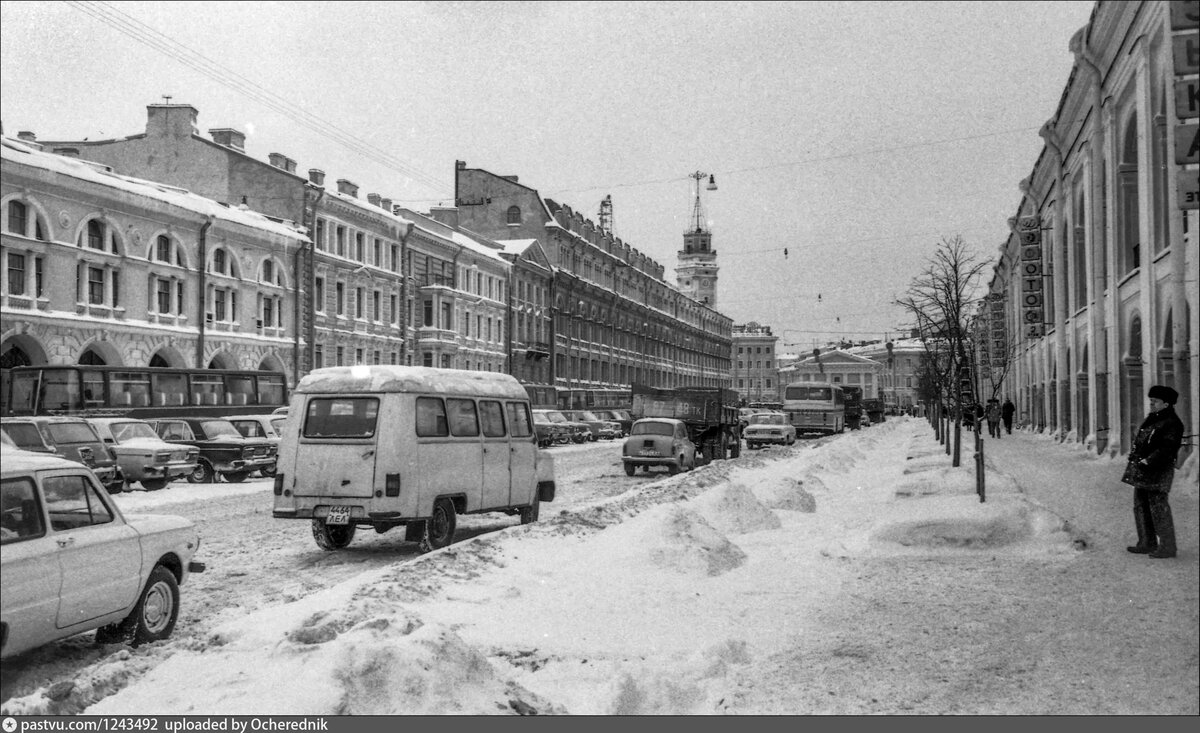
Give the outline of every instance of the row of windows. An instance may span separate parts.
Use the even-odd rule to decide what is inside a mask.
[[[314,241],[317,250],[330,252],[339,256],[365,264],[369,264],[395,272],[400,272],[400,244],[386,242],[378,237],[372,237],[368,248],[367,236],[365,232],[350,229],[342,224],[329,225],[326,219],[318,217]],[[332,243],[329,240],[332,233]]]
[[[116,255],[122,254],[117,232],[101,219],[94,218],[89,220],[80,234],[77,246]],[[165,234],[159,234],[146,251],[147,259],[180,267],[187,267],[186,251],[182,244]],[[213,249],[206,267],[208,272],[240,279],[240,270],[237,259],[227,248],[218,246]],[[6,227],[8,232],[22,236],[29,236],[30,208],[25,202],[18,200],[8,201]],[[258,282],[284,287],[284,269],[279,263],[267,256],[257,265],[256,274]],[[45,242],[44,231],[39,218],[36,222],[34,238]]]
[[[746,368],[761,369],[765,368],[769,369],[773,368],[773,360],[748,362],[744,362],[740,359],[737,363],[738,370]]]
[[[369,299],[365,288],[358,287],[353,289],[353,317],[357,319],[370,320],[377,323],[386,323],[399,326],[401,316],[399,308],[400,301],[398,294],[388,294],[386,313],[384,309],[384,293],[379,290],[371,290]],[[333,313],[338,316],[346,316],[348,307],[346,282],[337,282],[334,287],[333,300]],[[314,298],[318,312],[327,313],[325,278],[319,277],[315,281]],[[368,301],[370,305],[370,312],[368,316]]]
[[[764,346],[748,347],[738,346],[738,351],[736,352],[740,355],[744,353],[771,354],[771,346],[762,347]]]

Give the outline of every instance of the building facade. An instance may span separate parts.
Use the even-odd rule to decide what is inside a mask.
[[[1000,396],[1015,399],[1020,422],[1101,453],[1127,453],[1132,435],[1148,410],[1146,391],[1151,384],[1169,384],[1181,394],[1176,408],[1189,434],[1197,434],[1197,289],[1198,253],[1197,186],[1200,145],[1197,141],[1199,36],[1196,2],[1162,2],[1097,3],[1090,20],[1070,41],[1076,61],[1057,109],[1040,133],[1046,144],[1029,177],[1020,183],[1021,196],[990,284],[1011,342],[1003,349],[1009,360]]]
[[[358,186],[348,179],[339,179],[335,188],[326,190],[324,170],[312,168],[306,177],[296,172],[297,162],[282,153],[271,153],[265,162],[245,152],[245,134],[233,128],[209,129],[210,139],[199,134],[197,109],[187,104],[154,104],[148,106],[145,132],[109,140],[40,142],[43,148],[103,163],[118,172],[165,183],[232,206],[242,206],[265,215],[292,223],[310,233],[312,243],[285,264],[296,309],[293,325],[296,348],[286,370],[291,384],[314,367],[358,363],[411,363],[404,316],[413,296],[403,274],[403,255],[412,223],[395,213],[391,201],[373,193],[364,201],[358,198]],[[33,133],[21,132],[21,136],[34,140]]]
[[[879,395],[884,401],[886,406],[894,411],[905,412],[918,406],[920,401],[918,397],[921,366],[925,357],[925,345],[918,339],[907,338],[893,340],[889,351],[887,343],[881,342],[850,348],[846,352],[877,362],[882,365],[882,370],[878,373]]]
[[[873,399],[882,397],[881,386],[884,364],[840,348],[809,356],[782,367],[779,372],[779,380],[783,387],[790,383],[799,382],[825,382],[846,386],[858,386],[862,388],[863,399]]]
[[[733,326],[732,386],[739,394],[743,403],[778,402],[782,399],[779,384],[779,364],[777,351],[778,337],[772,334],[770,326],[761,325],[755,322]]]
[[[4,139],[0,180],[0,359],[4,368],[30,364],[89,364],[287,370],[297,347],[291,262],[310,240],[298,229],[243,208],[225,206],[175,187],[120,176],[108,167],[41,150],[36,143]]]
[[[516,176],[503,176],[479,169],[469,169],[463,161],[456,162],[456,203],[463,226],[484,236],[502,240],[538,239],[552,273],[547,300],[552,327],[547,343],[554,387],[566,388],[627,388],[632,382],[664,387],[690,385],[729,387],[731,378],[732,320],[663,280],[664,267],[567,206],[541,197],[536,190],[520,183]]]

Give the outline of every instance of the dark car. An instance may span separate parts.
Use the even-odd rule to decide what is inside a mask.
[[[218,474],[225,480],[236,483],[244,481],[252,472],[272,468],[275,464],[277,448],[270,440],[244,437],[227,418],[170,418],[149,420],[159,436],[166,442],[190,445],[199,449],[200,454],[197,467],[187,478],[190,483],[211,483]]]
[[[120,493],[126,487],[126,479],[119,466],[117,456],[104,442],[94,427],[83,418],[52,416],[8,417],[0,419],[0,427],[13,441],[17,447],[27,451],[55,454],[72,461],[83,464],[91,468],[109,493]]]

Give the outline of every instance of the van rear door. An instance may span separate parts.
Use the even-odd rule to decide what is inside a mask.
[[[304,405],[304,413],[300,416],[299,437],[295,452],[295,466],[291,467],[295,480],[293,493],[297,496],[364,499],[373,496],[376,460],[375,455],[379,426],[380,398],[372,395],[355,396],[345,395],[311,395]]]

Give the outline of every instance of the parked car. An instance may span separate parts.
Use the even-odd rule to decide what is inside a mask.
[[[535,410],[532,418],[539,447],[549,447],[556,444],[564,444],[572,442],[572,434],[570,429],[565,425],[551,421],[543,412]]]
[[[94,427],[85,419],[78,417],[52,416],[35,416],[31,417],[10,417],[0,418],[0,430],[8,434],[17,446],[27,451],[55,454],[93,469],[100,481],[109,493],[120,493],[125,487],[127,481],[119,466],[116,454],[106,445]]]
[[[532,410],[535,415],[542,414],[544,418],[554,423],[565,426],[570,432],[571,441],[575,443],[582,443],[592,440],[592,434],[590,428],[583,423],[571,420],[560,410]]]
[[[696,461],[696,447],[690,438],[686,424],[681,420],[670,418],[644,418],[634,422],[622,449],[622,460],[626,474],[632,477],[639,466],[646,471],[655,466],[666,466],[671,474],[694,469]]]
[[[122,514],[90,468],[57,456],[3,448],[0,472],[0,658],[8,658],[44,644],[97,629],[97,643],[126,642],[137,645],[167,638],[173,632],[179,612],[179,587],[190,573],[203,572],[204,565],[194,560],[201,540],[193,522],[178,516]]]
[[[188,476],[195,470],[200,452],[196,448],[168,443],[159,437],[151,424],[142,419],[123,418],[88,418],[108,448],[114,452],[119,466],[128,482],[139,482],[146,491],[154,491],[166,487],[171,481]]]
[[[793,445],[796,440],[796,428],[788,422],[786,414],[771,412],[761,412],[750,416],[748,424],[742,431],[742,437],[746,440],[747,448],[752,449],[766,445]]]
[[[570,420],[583,423],[588,427],[593,441],[600,439],[608,440],[621,437],[621,431],[619,423],[601,417],[593,411],[581,410],[564,411],[564,415]]]
[[[226,480],[235,483],[244,481],[252,472],[274,465],[278,447],[266,439],[244,438],[226,418],[171,418],[150,420],[158,435],[167,442],[194,446],[199,449],[199,458],[196,469],[186,478],[190,483],[211,483],[219,475]]]
[[[620,437],[626,436],[632,426],[633,420],[631,415],[628,411],[616,409],[609,410],[593,410],[601,418],[617,422],[621,429],[621,433]]]
[[[287,419],[286,414],[265,414],[263,415],[235,415],[227,418],[243,437],[267,439],[275,445],[277,454],[282,434],[282,428]],[[276,474],[276,466],[274,462],[268,467],[260,469],[261,476],[272,477]]]

